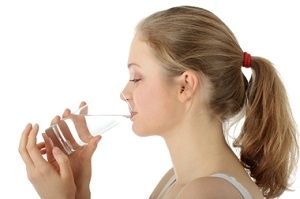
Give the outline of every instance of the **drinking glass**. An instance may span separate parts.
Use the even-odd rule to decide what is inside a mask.
[[[85,145],[93,136],[100,135],[108,131],[117,125],[121,122],[128,120],[130,117],[130,107],[128,103],[120,98],[120,93],[119,93],[112,89],[104,95],[100,95],[95,97],[89,102],[84,106],[73,112],[68,116],[64,118],[59,122],[50,126],[50,127],[45,130],[46,135],[47,135],[52,146],[58,146],[61,150],[67,154],[70,154],[75,151],[79,147]]]

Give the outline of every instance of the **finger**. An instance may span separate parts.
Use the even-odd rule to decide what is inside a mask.
[[[39,144],[38,142],[37,147],[42,155],[46,153],[45,143],[43,142],[40,143]]]
[[[31,159],[30,155],[29,155],[27,150],[26,147],[28,141],[28,137],[30,132],[32,129],[32,123],[31,125],[30,123],[26,125],[25,129],[24,129],[22,134],[21,137],[19,145],[19,149],[18,149],[21,156],[24,162],[27,166],[33,166],[33,163]]]
[[[76,132],[79,137],[84,143],[88,143],[89,139],[94,136],[92,136],[88,128],[87,123],[85,118],[85,114],[87,114],[88,108],[88,107],[85,102],[82,102],[81,101],[79,110],[75,111],[74,115],[69,112],[68,118],[72,120],[74,125],[75,125]],[[70,142],[74,149],[75,149],[79,146],[75,139],[74,138],[70,129],[69,128],[67,123],[65,122],[61,122],[60,125],[61,131],[66,139]],[[65,110],[64,116],[65,115],[67,114]]]
[[[44,158],[42,156],[38,148],[37,149],[36,138],[39,128],[38,124],[35,124],[30,132],[28,137],[28,141],[26,147],[27,150],[29,155],[30,156],[32,161],[34,165],[38,167],[43,166],[44,166],[46,162]]]
[[[42,136],[45,142],[45,152],[47,155],[47,159],[49,163],[50,161],[50,163],[54,161],[55,157],[54,159],[52,152],[54,146],[52,141],[51,140],[47,135],[46,133],[43,133]]]
[[[82,101],[80,104],[79,114],[74,114],[72,115],[72,119],[74,123],[76,130],[78,134],[78,135],[83,142],[88,143],[91,137],[93,137],[90,132],[88,128],[85,116],[88,112],[88,108],[89,106],[85,103],[87,102]]]
[[[82,101],[79,106],[79,111],[80,109],[79,114],[87,114],[88,112],[88,107],[86,103],[87,102]]]
[[[46,153],[46,149],[44,148],[42,149],[40,149],[40,153],[43,155],[47,154]]]
[[[73,136],[71,131],[67,123],[64,120],[60,122],[59,127],[61,133],[63,134],[64,138],[68,144],[69,143],[72,147],[72,150],[76,150],[80,145],[78,144]],[[62,149],[61,146],[60,148]],[[74,131],[73,133],[75,133]]]
[[[79,110],[75,111],[78,114],[72,114],[70,117],[70,119],[72,119],[76,129],[78,135],[83,142],[87,143],[92,136],[89,131],[84,115],[87,114],[88,110],[88,106],[87,106],[86,102],[82,101],[79,106]],[[77,142],[76,142],[71,134],[71,132],[66,131],[65,137],[70,138],[69,140],[77,147],[79,146]]]
[[[71,113],[70,109],[67,109],[63,112],[62,117],[63,118],[64,118],[70,115]]]
[[[89,145],[86,145],[82,153],[83,153],[83,157],[88,158],[86,159],[91,159],[92,156],[97,148],[98,144],[102,137],[99,135],[96,136],[90,139],[89,143],[87,144]]]
[[[42,142],[37,144],[37,148],[40,150],[43,148],[45,148],[45,142]]]
[[[60,169],[60,175],[62,179],[69,181],[73,181],[73,177],[72,170],[69,160],[69,159],[66,154],[63,153],[58,147],[54,147],[52,152],[53,152],[54,157],[58,164]]]
[[[80,108],[86,105],[86,102],[84,101],[82,101],[79,106],[79,108]]]
[[[57,123],[58,124],[53,124],[48,128],[45,130],[45,134],[42,134],[43,137],[47,145],[49,150],[50,148],[51,154],[52,152],[52,148],[50,146],[54,147],[55,146],[59,147],[62,150],[64,150],[64,139],[61,134],[61,127],[60,129],[61,123],[65,122],[66,121],[62,120]]]
[[[54,117],[51,121],[50,125],[52,125],[58,123],[61,119],[61,117],[57,115],[57,116]]]
[[[48,137],[46,133],[42,133],[42,136],[45,142],[44,141],[44,146],[47,150],[48,152],[50,148],[51,152],[52,152],[52,147],[53,149],[54,145],[50,138]]]

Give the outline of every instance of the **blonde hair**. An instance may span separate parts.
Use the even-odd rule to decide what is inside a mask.
[[[245,120],[239,136],[234,142],[234,146],[240,148],[240,160],[243,166],[249,171],[250,175],[261,189],[263,194],[267,198],[274,198],[279,196],[290,187],[290,177],[295,169],[298,158],[298,148],[295,125],[284,86],[271,62],[261,57],[251,57],[252,76],[249,82],[240,69],[243,63],[243,52],[231,30],[215,15],[209,11],[201,8],[189,6],[181,6],[172,8],[154,13],[140,22],[137,27],[137,31],[141,33],[146,41],[152,49],[156,57],[160,60],[170,77],[177,76],[188,70],[198,71],[208,78],[212,87],[209,107],[222,121],[226,121],[240,114],[244,114]]]

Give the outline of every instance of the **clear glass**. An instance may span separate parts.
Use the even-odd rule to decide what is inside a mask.
[[[108,131],[117,125],[121,122],[128,120],[130,116],[130,105],[120,98],[120,93],[116,94],[115,90],[100,96],[94,97],[94,99],[86,104],[86,105],[73,112],[67,117],[62,119],[59,123],[51,125],[50,127],[45,130],[45,132],[49,139],[51,144],[58,147],[67,154],[71,154],[73,152],[79,147],[83,145],[87,144],[91,137],[102,134]]]

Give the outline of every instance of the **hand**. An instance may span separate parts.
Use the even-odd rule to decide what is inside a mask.
[[[68,156],[73,173],[74,178],[77,189],[76,198],[84,199],[90,197],[90,191],[89,186],[91,178],[92,164],[91,159],[92,161],[92,156],[97,147],[97,143],[100,141],[101,137],[100,135],[90,138],[91,134],[88,131],[86,123],[84,117],[80,117],[76,118],[74,116],[74,123],[76,127],[78,132],[82,133],[82,136],[89,137],[88,145],[78,147],[75,152],[72,153]],[[51,144],[47,141],[47,137],[43,134],[45,141],[46,146],[46,151],[48,162],[51,162],[56,169],[59,169],[53,155],[52,156],[51,150],[47,150],[52,148]],[[63,112],[62,118],[69,117],[71,110],[67,109]],[[51,125],[60,122],[61,118],[57,116],[51,121]],[[79,106],[82,107],[86,105],[83,101]],[[71,140],[71,136],[63,135]],[[68,134],[67,128],[63,131]],[[85,109],[82,109],[84,112],[89,110]],[[70,135],[72,134],[69,132]]]
[[[47,136],[43,134],[45,142],[36,144],[36,136],[38,132],[38,125],[34,125],[28,124],[24,130],[20,142],[19,151],[23,160],[26,165],[28,177],[31,182],[42,199],[55,198],[90,198],[90,194],[89,185],[91,177],[91,159],[94,152],[101,137],[97,136],[90,139],[89,143],[85,147],[81,147],[78,149],[68,157],[57,147],[52,148]],[[58,116],[51,121],[53,123],[60,121],[60,117]],[[67,110],[63,113],[63,117],[67,116],[71,112]],[[44,159],[43,154],[47,154],[47,161]]]
[[[33,126],[29,123],[24,130],[22,134],[19,147],[19,151],[23,160],[26,165],[27,174],[30,181],[33,185],[40,197],[43,199],[64,198],[64,199],[71,198],[75,198],[76,188],[72,171],[68,158],[64,153],[60,151],[57,147],[53,148],[53,156],[59,168],[59,172],[54,168],[52,164],[48,163],[43,157],[40,151],[44,146],[44,143],[36,144],[36,136],[38,132],[39,127],[37,124]]]

